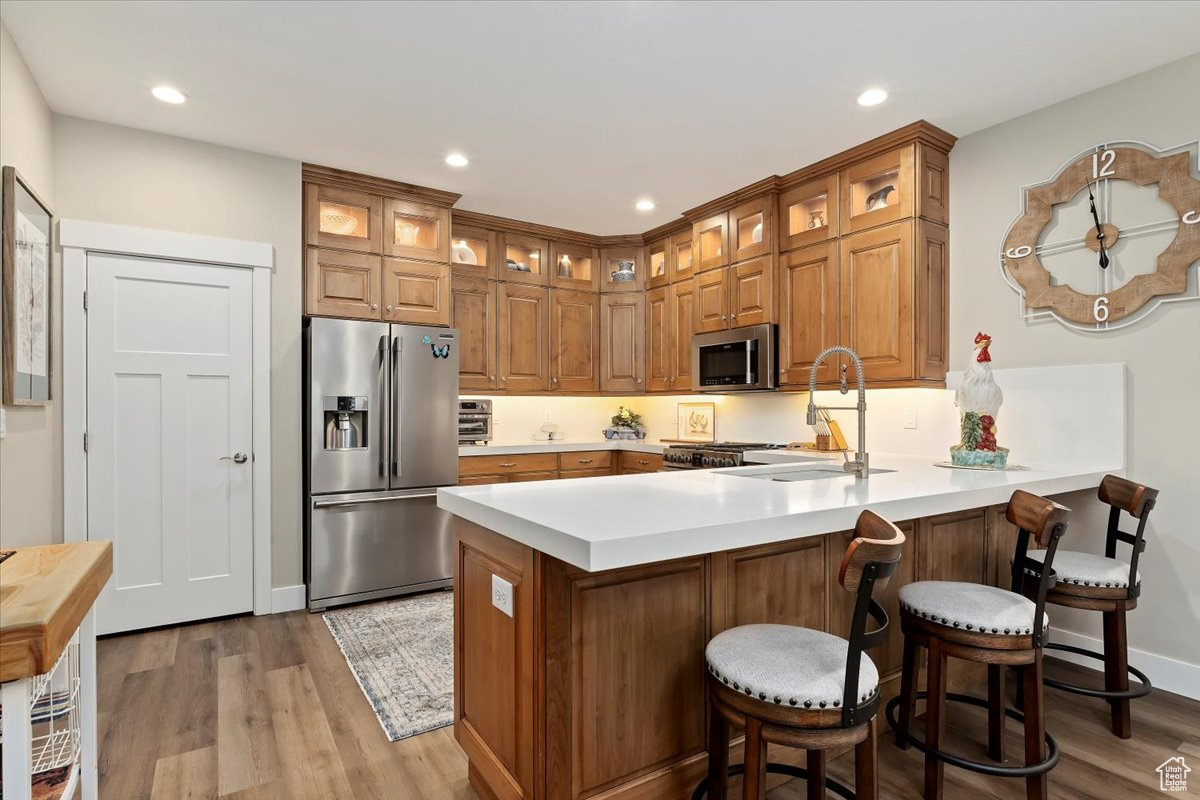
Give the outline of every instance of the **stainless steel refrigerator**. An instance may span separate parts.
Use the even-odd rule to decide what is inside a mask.
[[[458,332],[444,328],[318,318],[304,318],[305,407],[306,583],[309,610],[318,610],[333,605],[450,586],[453,572],[453,541],[449,515],[436,507],[436,487],[454,485],[458,479],[457,458]]]

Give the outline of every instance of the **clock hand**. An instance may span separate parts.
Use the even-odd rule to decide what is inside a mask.
[[[1101,269],[1106,269],[1110,262],[1106,250],[1104,242],[1104,235],[1099,218],[1091,182],[1088,183],[1090,207],[1091,213],[1095,222],[1098,243],[1100,248],[1099,262]]]

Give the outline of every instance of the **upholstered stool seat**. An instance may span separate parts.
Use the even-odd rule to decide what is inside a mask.
[[[1091,587],[1102,587],[1125,588],[1129,586],[1130,572],[1130,564],[1117,559],[1090,553],[1070,551],[1058,551],[1053,562],[1054,568],[1059,584],[1070,584]],[[1041,562],[1045,551],[1033,550],[1026,555]],[[1140,584],[1140,572],[1135,577],[1136,584]]]
[[[899,590],[899,603],[901,608],[927,621],[971,632],[1002,635],[1030,635],[1033,631],[1033,622],[1037,606],[1032,600],[1008,590],[986,585],[947,581],[923,581],[906,585]],[[1049,616],[1043,612],[1042,629],[1048,628]]]
[[[760,701],[789,707],[811,709],[840,708],[844,695],[849,642],[841,637],[820,631],[779,624],[750,624],[727,630],[712,639],[706,649],[707,670],[724,685]],[[879,690],[878,669],[864,652],[861,659],[857,696],[860,703],[872,699]]]

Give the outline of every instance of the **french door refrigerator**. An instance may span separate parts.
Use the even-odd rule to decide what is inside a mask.
[[[305,557],[308,608],[313,611],[339,604],[451,586],[453,569],[453,540],[449,515],[436,507],[436,487],[454,485],[458,479],[457,456],[458,332],[444,328],[319,318],[304,319],[305,409]]]

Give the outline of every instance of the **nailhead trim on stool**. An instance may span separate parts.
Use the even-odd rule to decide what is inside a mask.
[[[921,618],[949,627],[999,635],[1031,635],[1035,605],[1031,600],[1007,590],[973,583],[942,581],[923,581],[902,586],[899,595],[900,607]],[[1043,614],[1043,630],[1049,626],[1048,614]]]

